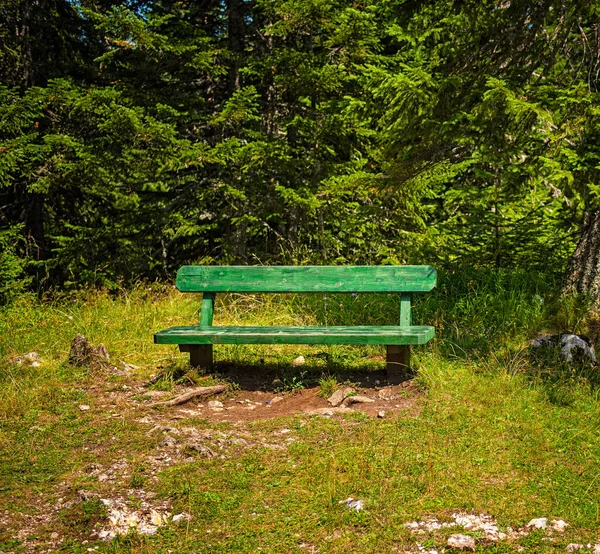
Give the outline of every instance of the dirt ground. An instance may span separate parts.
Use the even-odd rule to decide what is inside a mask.
[[[322,395],[319,385],[308,385],[304,388],[283,391],[272,383],[279,381],[277,377],[253,367],[229,367],[220,367],[220,374],[234,386],[227,392],[209,399],[197,401],[193,400],[182,405],[168,408],[170,417],[176,419],[192,417],[205,419],[212,422],[245,422],[270,419],[301,413],[329,416],[336,412]],[[353,404],[349,408],[353,411],[359,411],[373,417],[391,417],[394,413],[407,411],[415,407],[415,400],[421,393],[412,380],[408,379],[399,384],[387,385],[385,371],[356,372],[337,376],[345,384],[339,386],[352,387],[355,393],[372,400],[374,402]],[[160,391],[145,390],[143,394],[150,404],[171,398],[174,394]],[[209,406],[210,400],[217,400],[223,404],[222,409]],[[182,394],[194,387],[179,387],[176,394]]]

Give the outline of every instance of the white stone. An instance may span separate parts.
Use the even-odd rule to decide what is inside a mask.
[[[553,519],[552,521],[551,519],[551,528],[555,531],[560,532],[564,532],[568,526],[569,524],[567,523],[563,520],[557,520]]]
[[[547,525],[547,518],[543,517],[541,518],[532,519],[532,520],[525,526],[529,528],[540,529],[546,529]]]
[[[209,401],[208,403],[208,407],[213,410],[218,409],[223,409],[223,403],[219,401]]]
[[[471,537],[466,535],[458,534],[454,534],[449,537],[447,541],[448,546],[456,549],[463,550],[475,551],[475,540]]]
[[[82,411],[86,411],[90,409],[90,406],[88,405],[79,405],[78,408]]]
[[[299,356],[293,360],[292,363],[293,367],[299,367],[305,364],[305,360],[304,356]]]
[[[172,521],[174,522],[178,522],[183,520],[187,520],[191,519],[191,516],[188,514],[184,512],[183,513],[177,514],[172,517]]]
[[[571,543],[567,545],[566,550],[568,553],[577,552],[581,550],[586,547],[582,544],[576,543]]]
[[[339,504],[346,504],[347,507],[356,511],[361,511],[364,507],[364,501],[359,499],[355,499],[351,497],[350,497],[345,500],[339,501]]]

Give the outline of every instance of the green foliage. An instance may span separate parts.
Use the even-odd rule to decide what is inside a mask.
[[[19,243],[23,242],[19,232],[19,227],[0,232],[0,305],[8,302],[8,301],[24,291],[31,279],[25,276],[25,270],[26,260],[25,256],[20,255]]]
[[[584,212],[599,208],[599,140],[598,53],[589,46],[600,8],[597,2],[497,2],[367,1],[359,5],[336,1],[259,0],[193,3],[161,2],[46,1],[41,11],[32,0],[10,0],[5,11],[7,25],[0,46],[0,162],[0,230],[18,245],[4,265],[24,269],[37,289],[95,284],[114,288],[140,278],[165,278],[183,263],[318,263],[395,264],[427,262],[454,270],[465,264],[481,268],[533,270],[559,275],[576,243]]]

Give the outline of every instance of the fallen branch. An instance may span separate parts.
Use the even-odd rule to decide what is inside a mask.
[[[209,396],[214,394],[221,393],[227,390],[227,385],[214,385],[216,386],[202,387],[198,388],[176,397],[168,401],[158,402],[149,405],[152,407],[162,406],[169,407],[183,404],[197,397]]]

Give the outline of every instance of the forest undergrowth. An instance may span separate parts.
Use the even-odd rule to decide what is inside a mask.
[[[416,299],[414,321],[436,325],[436,340],[413,351],[417,376],[396,394],[383,419],[359,411],[330,417],[302,412],[227,421],[194,403],[179,410],[152,407],[149,400],[160,394],[171,395],[188,386],[224,382],[231,390],[221,400],[232,414],[250,399],[281,398],[284,404],[345,384],[379,399],[388,388],[381,377],[385,362],[379,347],[272,345],[215,346],[217,370],[212,376],[190,369],[184,355],[172,347],[152,345],[152,333],[169,326],[190,324],[198,319],[199,297],[180,294],[169,285],[148,283],[116,293],[90,290],[37,298],[22,296],[0,310],[0,452],[0,550],[7,552],[415,552],[443,549],[450,534],[461,532],[475,539],[477,552],[564,552],[569,543],[592,545],[599,541],[600,407],[593,373],[578,372],[560,363],[541,367],[530,358],[530,340],[543,332],[587,332],[589,307],[583,297],[559,297],[553,279],[527,272],[470,272],[441,276],[439,288]],[[214,324],[394,324],[398,317],[398,297],[393,295],[240,295],[218,295]],[[74,367],[68,363],[69,345],[77,332],[107,347],[115,372]],[[418,533],[403,524],[431,520],[450,523],[455,514],[487,515],[506,537],[492,541],[481,528],[434,526]],[[243,367],[265,377],[253,391],[231,377],[231,367]],[[103,535],[120,527],[117,515],[141,513],[128,534]],[[42,357],[38,366],[15,363],[15,358],[33,350]],[[144,512],[157,525],[154,534],[143,534]],[[529,520],[547,517],[548,529],[527,528]],[[564,532],[550,531],[553,518],[569,523]],[[359,512],[344,503],[351,496],[365,505]],[[306,365],[294,368],[292,361],[302,354]]]

